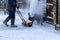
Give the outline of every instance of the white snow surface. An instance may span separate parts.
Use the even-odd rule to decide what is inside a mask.
[[[19,16],[16,14],[16,20],[15,24],[19,26],[15,28],[9,27],[11,26],[7,27],[3,24],[3,22],[6,18],[8,15],[3,15],[3,11],[1,11],[0,14],[0,40],[60,40],[60,31],[56,31],[54,28],[54,26],[47,23],[44,23],[44,25],[37,24],[35,21],[32,27],[27,27],[22,25],[21,22],[22,22]],[[21,12],[25,19],[27,19],[28,15],[27,14],[29,9],[21,9]],[[10,21],[8,23],[10,26]]]

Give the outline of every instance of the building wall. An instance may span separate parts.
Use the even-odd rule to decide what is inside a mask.
[[[59,2],[58,9],[58,13],[59,11],[58,16],[58,21],[60,25],[60,0],[57,1]],[[56,0],[54,0],[55,4],[54,9],[55,10],[56,10]],[[53,11],[55,12],[56,12],[56,11]]]
[[[58,15],[59,19],[59,25],[60,23],[60,0],[58,0],[59,2],[59,17]]]

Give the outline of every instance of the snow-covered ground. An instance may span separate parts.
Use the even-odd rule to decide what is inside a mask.
[[[16,14],[16,23],[15,24],[19,26],[16,28],[6,27],[3,23],[3,22],[8,15],[3,15],[3,11],[0,11],[0,40],[60,40],[60,32],[55,30],[54,28],[55,27],[49,24],[45,23],[44,24],[43,26],[39,24],[38,25],[35,21],[32,27],[27,27],[22,25],[21,22],[22,22],[19,16]],[[23,9],[23,12],[21,8],[22,15],[23,15],[26,20],[28,16],[28,14],[27,16],[28,11],[26,11],[30,9]],[[8,24],[10,25],[10,20]]]

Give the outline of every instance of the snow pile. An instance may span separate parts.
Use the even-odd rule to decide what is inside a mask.
[[[46,11],[46,0],[39,0],[41,1],[35,0],[31,0],[30,3],[30,12],[33,17],[34,14],[43,15],[43,13],[47,12]]]

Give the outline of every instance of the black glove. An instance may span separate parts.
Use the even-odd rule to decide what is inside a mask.
[[[17,6],[17,10],[19,7],[20,6]]]

